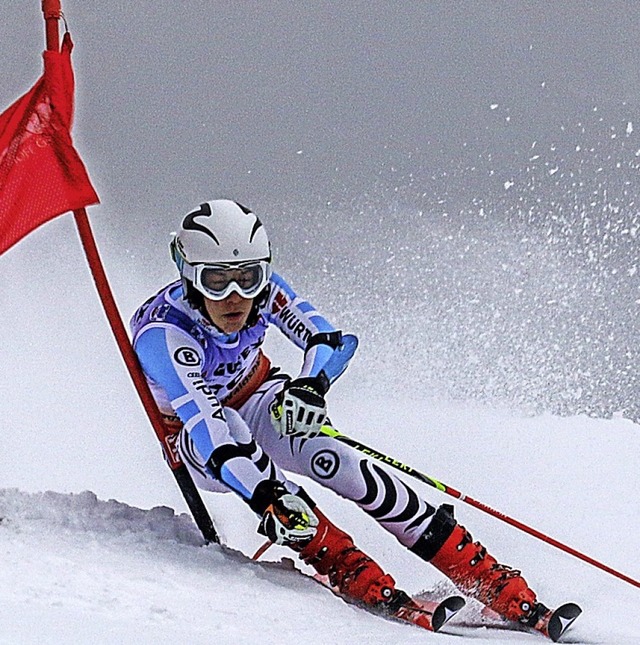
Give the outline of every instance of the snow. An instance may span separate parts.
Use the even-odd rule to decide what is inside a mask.
[[[262,541],[253,531],[254,519],[233,495],[204,495],[228,546],[204,545],[190,518],[163,505],[146,510],[119,501],[98,499],[94,493],[27,492],[5,487],[0,492],[0,546],[3,562],[0,572],[0,643],[126,643],[134,640],[139,643],[283,643],[312,633],[314,643],[456,643],[446,634],[427,634],[410,626],[394,624],[348,606],[294,570],[290,551],[273,546],[258,564],[248,558]],[[640,479],[632,458],[640,449],[638,426],[625,419],[560,418],[549,415],[527,417],[496,407],[396,399],[385,407],[385,417],[354,391],[336,398],[334,420],[343,430],[475,498],[635,578],[640,578],[637,550],[638,516],[633,510]],[[531,585],[548,605],[570,600],[580,603],[585,612],[567,636],[567,642],[639,643],[637,603],[638,589],[457,501],[457,517],[503,561],[521,568]],[[305,480],[304,485],[332,517],[342,525],[412,593],[444,583],[442,576],[407,552],[356,507]],[[527,642],[536,636],[499,631],[452,629],[477,643],[500,641]],[[436,504],[453,500],[415,481],[415,486]],[[388,432],[389,424],[403,429],[402,440]]]
[[[409,626],[393,624],[348,606],[279,562],[292,555],[274,546],[263,558],[276,564],[254,564],[247,559],[262,544],[252,512],[232,495],[203,494],[226,545],[236,551],[201,545],[196,529],[183,513],[185,508],[120,361],[101,312],[79,248],[67,241],[75,235],[71,218],[62,217],[40,229],[7,254],[3,284],[14,286],[3,310],[2,389],[6,408],[0,468],[0,643],[176,643],[282,643],[312,633],[314,643],[452,643],[452,636],[427,634]],[[354,286],[323,283],[319,267],[295,266],[287,272],[316,291],[309,296],[331,317],[362,336],[354,362],[329,395],[331,418],[341,431],[637,580],[640,519],[635,507],[640,481],[635,455],[640,454],[639,425],[615,412],[607,419],[577,414],[593,373],[592,393],[604,399],[598,353],[590,349],[588,369],[572,387],[573,364],[545,351],[544,334],[553,340],[554,319],[531,307],[544,299],[562,301],[562,323],[595,305],[580,279],[566,289],[547,290],[548,285],[560,285],[569,268],[554,255],[555,246],[518,227],[481,233],[467,225],[458,237],[444,239],[430,218],[434,234],[419,243],[429,261],[415,287],[435,289],[428,299],[408,291],[396,295],[397,308],[389,308],[384,282],[360,286],[358,253],[348,266],[332,261],[331,273],[354,275]],[[546,605],[575,600],[585,611],[568,636],[568,642],[640,643],[637,588],[462,503],[455,502],[457,518],[504,563],[518,567]],[[310,482],[302,482],[323,509],[411,593],[441,585],[444,577],[411,555],[358,508]],[[171,266],[161,275],[127,277],[116,291],[122,311],[128,313],[174,274]],[[374,246],[390,283],[412,282],[399,228],[397,241]],[[268,337],[268,355],[294,374],[301,356],[278,334]],[[534,636],[486,630],[463,635],[477,642],[526,642]],[[543,411],[549,390],[568,398],[564,417]],[[379,306],[374,318],[348,308],[366,292]],[[407,478],[433,505],[455,501],[432,488]],[[611,386],[611,409],[621,409],[631,390]],[[483,382],[487,401],[473,403],[450,394],[474,392]],[[616,346],[595,326],[589,336],[608,350]],[[516,403],[527,391],[543,404],[516,409]],[[501,384],[514,385],[512,404],[496,403],[508,389]],[[107,254],[104,263],[117,274],[118,262]],[[437,400],[437,383],[451,384]],[[66,311],[74,311],[73,326],[66,319]],[[67,248],[62,259],[54,250]]]

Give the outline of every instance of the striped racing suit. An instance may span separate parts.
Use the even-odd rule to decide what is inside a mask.
[[[255,488],[266,479],[278,480],[293,494],[300,489],[283,471],[304,475],[357,504],[407,547],[411,547],[425,531],[435,510],[402,481],[356,450],[325,435],[310,438],[284,437],[273,428],[269,406],[290,377],[271,365],[262,348],[268,326],[275,326],[305,354],[300,376],[315,376],[335,363],[335,354],[342,348],[311,340],[325,337],[336,330],[310,303],[296,294],[282,277],[273,272],[265,297],[261,298],[244,328],[233,334],[222,333],[199,311],[191,307],[183,297],[183,288],[180,282],[170,284],[144,303],[132,317],[133,344],[154,397],[164,417],[179,432],[177,443],[179,454],[199,487],[209,491],[234,492],[250,505]],[[337,362],[339,369],[331,368],[329,376],[333,383],[347,365]]]

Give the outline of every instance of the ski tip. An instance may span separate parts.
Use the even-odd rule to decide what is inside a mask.
[[[582,609],[575,603],[566,603],[554,610],[549,620],[547,631],[549,636],[552,641],[557,642],[578,617],[582,613]]]
[[[431,625],[434,632],[439,631],[442,627],[445,624],[465,606],[465,599],[459,596],[450,596],[438,604],[431,618]]]

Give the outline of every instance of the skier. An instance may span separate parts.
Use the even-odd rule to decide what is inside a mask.
[[[356,451],[324,434],[328,426],[325,394],[347,366],[357,342],[354,336],[340,333],[271,268],[271,247],[261,221],[248,209],[232,200],[215,199],[186,214],[170,245],[181,279],[165,287],[138,309],[131,322],[135,350],[164,419],[177,432],[179,453],[199,488],[212,491],[233,491],[259,516],[259,531],[275,543],[293,548],[302,560],[324,575],[350,600],[393,612],[410,599],[375,561],[360,550],[349,535],[334,525],[318,508],[306,491],[286,477],[283,470],[304,475],[354,502],[413,553],[447,575],[458,587],[507,619],[535,627],[546,610],[518,571],[497,562],[454,518],[452,506],[443,505],[436,509],[398,478]],[[293,379],[272,366],[262,348],[267,327],[275,326],[305,354],[300,374]]]

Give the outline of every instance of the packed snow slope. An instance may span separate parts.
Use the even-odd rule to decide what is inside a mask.
[[[449,631],[460,636],[429,634],[407,625],[394,624],[349,606],[293,570],[289,551],[274,546],[258,564],[247,558],[261,542],[251,513],[232,495],[205,496],[227,547],[205,546],[189,517],[163,505],[146,510],[117,501],[98,499],[94,493],[25,492],[9,487],[0,489],[0,644],[80,643],[281,643],[304,638],[316,643],[453,643],[470,637],[475,642],[539,642],[542,637],[501,631],[466,631],[452,627]],[[334,421],[347,432],[512,516],[637,579],[640,575],[637,553],[640,522],[635,506],[640,479],[634,458],[640,447],[638,426],[625,419],[597,420],[587,418],[527,417],[493,407],[453,405],[415,400],[385,401],[384,416],[372,398],[346,396],[336,401]],[[640,643],[639,590],[457,501],[457,517],[504,562],[520,567],[543,601],[552,605],[571,599],[581,604],[585,612],[566,637],[567,642]],[[356,507],[307,481],[305,485],[327,513],[355,535],[358,542],[392,572],[410,593],[444,584],[442,576],[410,555]],[[434,504],[452,500],[434,490],[415,484]],[[165,486],[174,486],[167,471]]]

